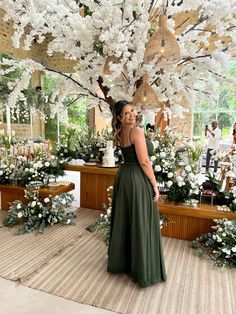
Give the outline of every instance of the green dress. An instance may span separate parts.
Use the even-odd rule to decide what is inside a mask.
[[[126,273],[132,277],[135,282],[144,287],[166,280],[166,276],[161,239],[160,232],[160,220],[156,205],[152,200],[153,196],[153,192],[152,185],[140,166],[136,154],[134,144],[121,149],[123,151],[124,162],[117,173],[113,189],[111,227],[110,241],[108,251],[108,262],[107,271],[113,273]],[[151,142],[147,141],[148,154],[151,154],[153,147]]]

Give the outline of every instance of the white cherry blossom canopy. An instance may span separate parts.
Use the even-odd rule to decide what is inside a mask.
[[[4,17],[5,21],[12,20],[14,24],[14,33],[12,39],[14,47],[29,49],[36,42],[40,44],[51,34],[53,38],[48,44],[47,49],[48,57],[58,51],[64,54],[66,59],[75,60],[74,74],[70,75],[59,73],[64,78],[57,88],[61,90],[61,100],[67,92],[89,96],[89,106],[99,105],[108,108],[115,101],[121,99],[131,100],[137,88],[137,83],[146,72],[153,87],[161,102],[168,100],[172,114],[182,116],[185,109],[182,105],[183,101],[189,105],[193,105],[193,100],[196,96],[198,101],[207,98],[213,103],[217,94],[210,82],[211,76],[220,83],[225,80],[230,80],[226,76],[228,62],[232,55],[236,53],[236,0],[152,0],[86,0],[82,1],[62,0],[0,0],[0,6],[6,13]],[[155,25],[160,13],[164,13],[168,18],[168,27],[177,38],[181,53],[181,59],[177,64],[161,69],[155,59],[148,64],[144,63],[143,59],[146,45],[150,37],[150,31]],[[49,73],[54,72],[44,64],[40,64],[30,60],[13,61],[5,60],[5,64],[10,62],[13,68],[20,66],[25,68],[21,79],[14,83],[8,104],[13,107],[23,88],[28,85],[32,71],[39,70]],[[110,74],[104,74],[104,64],[109,56],[115,56],[118,62],[109,64]],[[102,90],[104,97],[97,93],[98,87]],[[183,13],[186,19],[177,19]]]

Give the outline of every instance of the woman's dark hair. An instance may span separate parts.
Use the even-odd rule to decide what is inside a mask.
[[[236,132],[235,128],[234,130],[233,128],[233,134],[232,132],[233,136]],[[236,122],[233,124],[236,125]]]
[[[150,123],[147,123],[146,128],[147,132],[149,129],[149,131],[154,132],[155,127],[153,127],[155,126],[150,124]]]
[[[117,145],[119,143],[120,139],[120,137],[119,137],[122,126],[122,123],[119,118],[121,116],[123,108],[130,103],[126,100],[121,100],[117,102],[116,102],[113,107],[112,110],[112,132],[114,137],[114,141]]]

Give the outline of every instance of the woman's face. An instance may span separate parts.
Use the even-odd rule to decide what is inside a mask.
[[[133,106],[132,106],[128,104],[129,105],[125,105],[122,111],[122,113],[120,117],[120,119],[123,125],[132,125],[136,123],[136,116],[137,114],[134,109]]]

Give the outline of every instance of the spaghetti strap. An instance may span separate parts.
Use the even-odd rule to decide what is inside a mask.
[[[131,137],[130,137],[132,129],[132,127],[129,132],[129,138],[130,144],[132,144]]]

